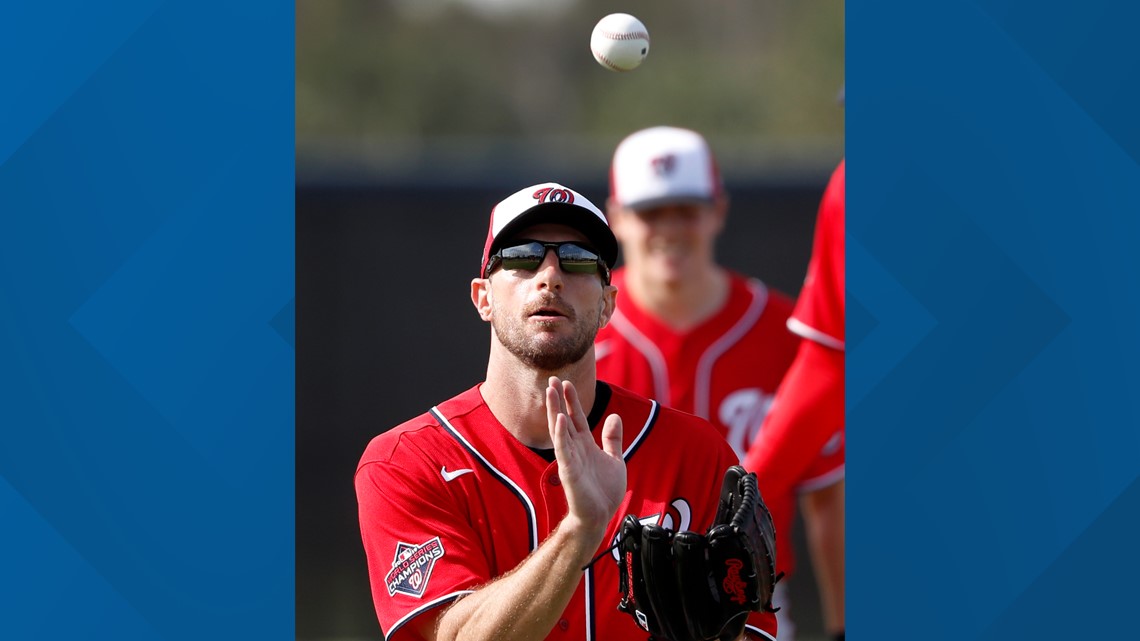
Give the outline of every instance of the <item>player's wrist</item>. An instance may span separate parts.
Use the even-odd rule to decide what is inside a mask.
[[[608,519],[604,521],[596,519],[588,519],[572,513],[570,513],[563,519],[562,526],[568,535],[572,535],[576,538],[588,539],[594,537],[600,539],[604,532],[608,523]]]
[[[596,523],[590,523],[571,513],[567,515],[559,526],[558,530],[566,539],[566,544],[572,546],[573,549],[589,558],[601,543],[604,536],[608,522]]]

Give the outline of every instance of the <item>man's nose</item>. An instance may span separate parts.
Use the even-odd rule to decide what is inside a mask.
[[[537,276],[536,280],[540,287],[556,289],[561,289],[562,285],[562,272],[556,251],[548,249],[537,271]]]

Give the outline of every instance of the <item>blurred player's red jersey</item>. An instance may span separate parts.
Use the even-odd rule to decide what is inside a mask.
[[[493,416],[476,387],[375,438],[366,449],[355,476],[362,532],[377,615],[388,640],[418,639],[409,621],[426,611],[443,606],[516,567],[547,538],[569,510],[556,465],[520,443]],[[704,532],[714,519],[724,472],[737,458],[706,422],[665,408],[622,389],[598,383],[598,397],[589,419],[597,440],[602,418],[614,412],[623,418],[623,449],[627,467],[627,492],[597,552],[610,546],[626,513],[670,528]],[[613,551],[585,571],[575,594],[547,640],[637,639],[646,637],[630,616],[617,610],[619,598],[617,561]],[[753,613],[748,620],[752,634],[775,639],[776,624],[774,615]]]
[[[617,384],[669,406],[710,420],[742,460],[769,410],[779,385],[796,354],[800,338],[788,331],[787,322],[794,306],[789,298],[780,292],[767,288],[762,282],[731,273],[729,300],[716,314],[688,332],[676,332],[622,294],[625,269],[617,269],[612,282],[619,289],[617,309],[609,324],[599,332],[595,343],[598,379]],[[815,449],[812,467],[792,486],[804,492],[836,482],[844,474],[845,452],[841,436],[822,449]],[[795,566],[791,534],[796,502],[790,498],[766,496],[776,527],[779,570],[791,575]]]
[[[667,406],[705,418],[718,428],[740,458],[747,451],[769,409],[778,386],[795,355],[799,339],[788,332],[785,324],[793,308],[791,299],[756,280],[730,273],[730,296],[721,310],[699,325],[685,332],[677,332],[637,305],[624,291],[625,270],[621,267],[614,272],[612,283],[618,288],[617,308],[609,324],[599,332],[595,342],[598,378],[652,398]]]
[[[845,306],[844,232],[845,162],[841,162],[833,173],[823,197],[817,216],[812,256],[798,302],[787,327],[807,340],[801,347],[801,355],[790,371],[778,395],[779,408],[768,416],[761,435],[744,460],[745,468],[757,473],[761,491],[772,509],[774,518],[781,508],[778,504],[786,488],[795,487],[804,469],[814,469],[816,463],[808,453],[809,446],[824,444],[824,452],[844,437],[844,401],[842,392]]]
[[[835,170],[821,203],[816,226],[812,256],[798,302],[788,327],[799,335],[833,349],[844,351],[845,344],[845,160]]]

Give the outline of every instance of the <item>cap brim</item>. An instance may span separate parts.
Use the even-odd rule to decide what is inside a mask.
[[[549,202],[536,205],[518,216],[504,227],[496,236],[490,248],[491,255],[502,246],[504,241],[515,237],[527,227],[542,223],[562,224],[582,232],[590,243],[596,248],[604,261],[612,269],[617,262],[618,246],[616,239],[608,225],[587,209],[579,206],[565,203]]]
[[[623,203],[623,206],[636,211],[641,211],[669,205],[710,205],[716,202],[715,197],[704,195],[671,195],[659,197],[639,200],[627,203]]]

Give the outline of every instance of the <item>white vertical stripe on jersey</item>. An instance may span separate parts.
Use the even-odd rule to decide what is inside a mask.
[[[630,444],[623,453],[623,461],[628,461],[631,454],[645,437],[656,419],[660,407],[656,400],[650,400],[651,404],[650,412],[648,417],[640,432]]]
[[[709,346],[699,359],[695,374],[694,388],[694,414],[710,421],[710,394],[712,369],[716,360],[735,344],[741,340],[758,321],[766,307],[768,292],[766,286],[758,280],[750,279],[749,289],[753,296],[752,303],[735,325]]]
[[[668,369],[663,355],[656,344],[638,330],[619,310],[615,310],[610,322],[616,331],[620,334],[638,351],[645,357],[650,366],[654,381],[655,396],[663,405],[670,406],[670,398]]]

